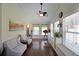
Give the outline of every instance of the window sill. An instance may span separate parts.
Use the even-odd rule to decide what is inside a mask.
[[[64,45],[62,44],[57,44],[55,45],[53,41],[53,39],[49,39],[49,42],[52,46],[56,52],[59,56],[77,56],[77,54],[72,51]]]

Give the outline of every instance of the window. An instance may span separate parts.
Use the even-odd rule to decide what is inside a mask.
[[[64,41],[65,45],[71,49],[72,51],[73,49],[73,52],[77,53],[79,56],[79,12],[76,13],[71,15],[63,19],[63,29],[64,37]]]
[[[53,24],[50,25],[51,33],[51,37],[53,37]]]
[[[39,27],[33,27],[33,35],[39,35]]]
[[[59,21],[57,21],[56,23],[55,21],[54,28],[54,32],[59,32],[59,26],[58,28]]]
[[[45,26],[40,29],[42,29],[42,35],[46,35],[45,34],[43,31],[46,30],[47,30],[47,26]]]

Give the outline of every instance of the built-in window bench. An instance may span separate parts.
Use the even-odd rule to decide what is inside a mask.
[[[51,44],[55,51],[58,55],[59,56],[77,56],[77,54],[73,52],[64,45],[62,44],[56,44],[55,46],[53,39],[50,39],[48,40],[50,44]]]

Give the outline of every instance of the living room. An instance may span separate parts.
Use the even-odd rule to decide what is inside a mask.
[[[32,46],[35,47],[37,49],[37,47],[39,48],[40,47],[40,44],[43,44],[41,45],[41,48],[44,47],[43,45],[46,45],[47,43],[49,43],[51,47],[51,48],[48,49],[49,45],[48,46],[46,46],[47,47],[46,49],[50,50],[49,49],[51,49],[52,50],[53,49],[54,50],[53,53],[50,53],[51,51],[48,51],[48,52],[43,52],[39,50],[40,51],[39,53],[37,51],[36,54],[34,54],[36,56],[38,54],[38,57],[39,55],[43,56],[43,55],[51,56],[51,55],[54,56],[53,53],[55,54],[56,57],[58,55],[58,56],[69,56],[70,55],[70,56],[75,56],[76,55],[76,56],[79,55],[79,53],[78,53],[79,51],[78,51],[78,39],[75,38],[78,38],[78,35],[77,34],[74,34],[73,35],[71,33],[76,33],[77,32],[78,33],[79,28],[78,28],[78,23],[77,22],[78,22],[78,20],[76,20],[76,17],[78,19],[78,14],[79,14],[79,4],[78,3],[73,4],[73,3],[67,3],[65,4],[65,3],[0,3],[0,42],[2,43],[0,45],[1,45],[1,47],[3,47],[3,48],[1,48],[1,55],[4,50],[7,50],[7,54],[9,56],[9,55],[12,55],[12,56],[15,55],[15,56],[19,56],[20,55],[20,56],[23,55],[24,51],[28,49],[29,50],[30,48],[28,49],[28,45],[26,45],[27,42],[24,44],[24,41],[23,44],[22,44],[19,42],[19,45],[21,45],[21,46],[19,46],[19,49],[16,49],[15,50],[13,49],[13,50],[11,50],[11,53],[10,50],[9,50],[10,48],[7,48],[7,47],[12,47],[11,49],[14,47],[18,48],[18,47],[16,47],[17,42],[14,41],[13,39],[17,39],[18,38],[18,41],[20,38],[24,38],[24,40],[26,40],[26,36],[28,36],[28,38],[27,39],[29,39],[27,40],[29,44],[33,43],[35,46]],[[60,40],[57,39],[56,43],[57,42],[57,44],[54,44],[55,42],[54,41],[55,41],[55,37],[54,36],[55,34],[58,34],[54,32],[61,32],[62,33],[62,36]],[[39,12],[41,10],[42,13],[44,12],[47,14],[40,16],[40,12]],[[29,52],[29,55],[33,55],[33,53],[32,52],[35,52],[34,50],[32,51],[32,49],[31,49],[31,52]],[[74,41],[74,39],[73,40],[69,40],[70,38],[74,37],[76,40]],[[44,30],[48,30],[48,33],[44,33]],[[75,20],[69,20],[69,19],[74,19],[75,18]],[[35,41],[33,39],[39,40],[38,41]],[[71,26],[71,27],[66,27],[66,24],[67,26]],[[6,43],[6,41],[9,41],[10,40],[10,42],[8,42]],[[69,21],[66,21],[67,18]],[[4,49],[5,46],[7,49]],[[27,53],[24,54],[27,56]],[[44,40],[44,41],[40,41],[40,40]],[[42,43],[38,43],[38,41]],[[24,48],[21,50],[20,48]],[[72,24],[73,26],[69,25]],[[77,40],[77,43],[75,43],[76,41]],[[7,44],[9,45],[6,47]],[[73,24],[76,24],[76,25],[73,25]],[[75,28],[74,31],[73,28]],[[66,41],[66,38],[67,38],[67,41]],[[75,48],[72,47],[75,46]],[[48,55],[48,52],[49,52],[49,55]],[[64,43],[67,42],[66,44]],[[72,44],[69,43],[71,42]],[[67,24],[67,22],[69,23]],[[75,30],[76,28],[77,30]],[[58,33],[59,35],[60,33]],[[45,41],[44,39],[46,39]],[[12,39],[13,41],[11,41]],[[70,41],[68,42],[68,40]],[[16,53],[16,51],[18,52]],[[67,30],[64,30],[67,29]],[[20,38],[17,37],[20,37]],[[63,20],[65,20],[63,21]],[[23,36],[21,37],[21,36]],[[63,39],[63,38],[65,38]],[[73,42],[75,42],[73,43]],[[68,45],[70,45],[68,46]],[[71,46],[71,45],[73,45]],[[12,47],[12,46],[14,46]],[[55,53],[57,53],[55,54]],[[58,54],[56,55],[56,54]],[[75,21],[76,20],[76,21]],[[76,23],[77,23],[77,24]],[[50,33],[49,33],[50,32]],[[49,34],[49,35],[48,35]],[[69,37],[68,37],[69,36]],[[14,42],[13,42],[14,41]],[[73,42],[72,41],[73,41]],[[14,42],[15,42],[15,43]],[[14,44],[15,44],[15,45]],[[38,45],[39,44],[39,45]],[[38,46],[39,46],[39,47]],[[76,48],[76,49],[75,49]],[[47,51],[47,50],[46,51]],[[10,53],[9,53],[10,52]],[[44,54],[43,54],[44,53]],[[45,53],[46,53],[46,54]]]

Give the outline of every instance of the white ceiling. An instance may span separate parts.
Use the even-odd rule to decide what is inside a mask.
[[[22,3],[20,4],[15,4],[18,6],[19,10],[22,10],[23,17],[25,18],[24,21],[24,22],[31,23],[47,23],[51,21],[56,15],[58,8],[59,4],[56,4],[52,3],[54,4],[50,3],[44,3],[43,6],[43,11],[46,11],[48,14],[48,16],[45,16],[41,17],[37,15],[37,14],[40,9],[40,3]],[[26,19],[26,20],[25,21],[25,19]]]
[[[52,20],[56,20],[56,18],[57,18],[60,11],[63,11],[64,13],[64,15],[71,12],[72,11],[76,9],[79,8],[78,5],[79,7],[79,4],[66,4],[68,3],[64,4],[66,3],[61,4],[55,3],[44,3],[43,6],[43,11],[46,11],[48,14],[48,16],[45,16],[41,17],[37,15],[37,14],[40,9],[40,3],[16,3],[12,4],[13,3],[9,4],[2,4],[3,7],[4,5],[4,12],[3,10],[4,14],[6,9],[8,11],[6,11],[9,17],[10,19],[10,17],[14,20],[14,19],[12,18],[17,18],[15,20],[17,20],[17,19],[21,21],[26,24],[26,23],[31,24],[29,23],[34,24],[38,24],[42,23],[42,24],[51,22]],[[14,15],[16,17],[13,17]]]

